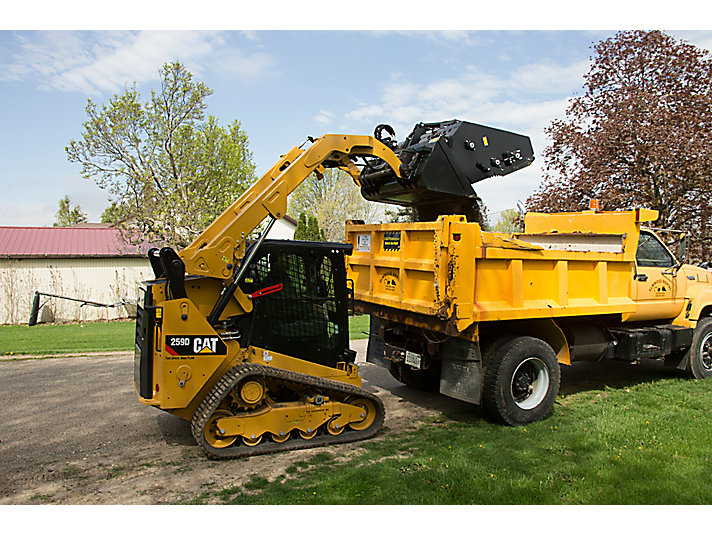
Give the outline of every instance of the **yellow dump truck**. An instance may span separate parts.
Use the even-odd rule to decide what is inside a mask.
[[[524,232],[509,234],[484,232],[479,224],[458,215],[441,216],[435,221],[368,225],[348,223],[346,233],[354,252],[347,260],[347,277],[353,281],[356,310],[372,315],[367,361],[386,366],[394,377],[413,387],[438,390],[445,395],[476,404],[483,404],[489,413],[506,424],[524,424],[544,418],[550,412],[559,389],[560,366],[583,360],[665,358],[665,364],[688,370],[696,379],[712,375],[712,272],[680,262],[656,234],[644,226],[658,219],[656,211],[640,209],[632,211],[525,214]]]

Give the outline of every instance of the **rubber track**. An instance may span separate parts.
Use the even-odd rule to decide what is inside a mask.
[[[247,363],[234,366],[221,378],[199,405],[191,421],[191,430],[194,438],[209,458],[225,459],[302,449],[356,441],[370,438],[379,431],[384,421],[385,411],[382,401],[375,395],[353,385],[258,364]],[[372,401],[376,407],[376,418],[368,428],[358,431],[348,428],[338,435],[334,436],[327,433],[321,433],[309,440],[303,439],[296,433],[283,443],[278,443],[266,440],[255,446],[245,446],[238,437],[234,445],[223,448],[212,447],[204,440],[204,430],[211,416],[230,392],[243,380],[259,377],[270,378],[316,388],[324,395],[334,395],[338,397],[353,396],[363,397]]]

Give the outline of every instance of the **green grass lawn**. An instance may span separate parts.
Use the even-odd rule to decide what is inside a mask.
[[[0,326],[0,354],[64,354],[88,352],[100,352],[132,350],[134,342],[134,321],[116,321],[114,322],[96,322],[65,324],[41,324],[31,327],[24,325],[10,325]]]
[[[712,379],[698,382],[669,376],[634,385],[581,392],[560,399],[550,419],[524,427],[504,427],[489,422],[476,412],[460,413],[423,422],[419,431],[386,435],[383,440],[364,442],[364,452],[343,459],[332,452],[319,452],[312,460],[295,464],[273,484],[257,475],[245,485],[227,489],[217,494],[225,503],[246,504],[667,504],[712,504],[712,409]]]
[[[132,351],[134,342],[134,321],[117,321],[115,322],[101,322],[74,324],[41,324],[31,327],[24,325],[10,325],[0,326],[0,354],[64,354],[89,352]],[[350,317],[349,323],[351,339],[361,339],[366,337],[369,329],[369,315]]]
[[[370,315],[358,315],[349,317],[349,331],[350,339],[353,340],[363,339],[368,337],[370,322]]]

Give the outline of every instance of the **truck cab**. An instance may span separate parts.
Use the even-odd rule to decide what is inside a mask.
[[[630,316],[629,321],[640,321],[666,319],[672,319],[679,316],[685,304],[686,286],[686,278],[681,269],[681,265],[671,252],[652,230],[643,228],[640,233],[635,260],[635,268],[631,290],[631,298],[638,303],[637,310]]]

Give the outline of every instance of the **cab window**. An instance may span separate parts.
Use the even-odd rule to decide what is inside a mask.
[[[637,266],[646,267],[672,267],[675,263],[673,258],[663,245],[652,235],[652,234],[641,232],[636,256]]]

